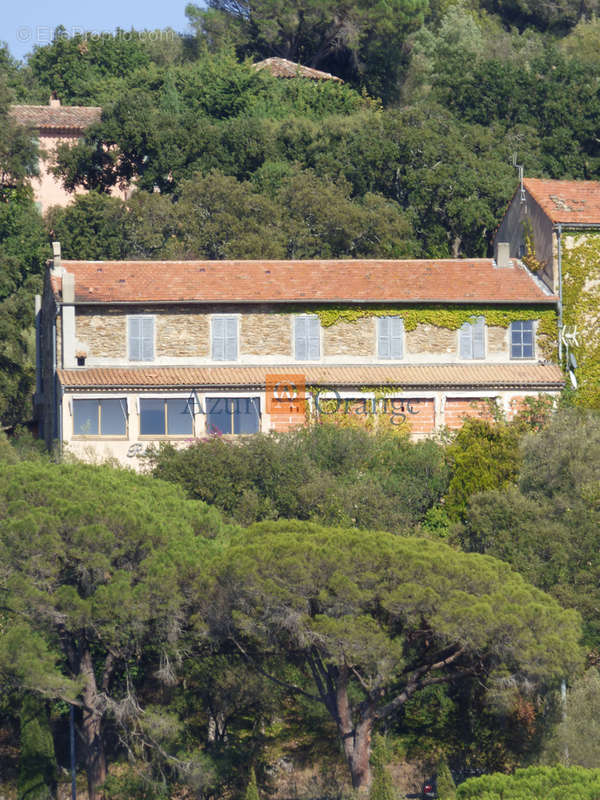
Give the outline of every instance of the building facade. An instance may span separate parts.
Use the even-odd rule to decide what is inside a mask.
[[[524,179],[513,197],[495,235],[494,248],[498,253],[498,243],[509,243],[509,255],[521,259],[559,298],[559,362],[568,367],[582,404],[594,407],[600,406],[600,181],[568,181],[537,179]]]
[[[457,428],[466,416],[484,414],[490,400],[509,416],[521,407],[524,397],[558,393],[564,385],[561,371],[549,361],[554,347],[557,297],[514,259],[499,264],[491,259],[428,261],[312,261],[62,262],[57,255],[47,272],[43,297],[38,302],[38,380],[35,409],[47,442],[58,441],[79,457],[115,458],[134,467],[148,446],[165,440],[182,445],[210,435],[233,436],[285,430],[305,422],[307,414],[376,414],[393,424],[408,425],[414,436],[430,435],[444,427]]]

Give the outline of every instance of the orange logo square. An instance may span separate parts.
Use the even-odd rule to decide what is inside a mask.
[[[300,414],[304,415],[306,404],[305,389],[306,391],[305,378],[304,374],[283,374],[278,373],[265,375],[266,391],[266,409],[268,414]]]

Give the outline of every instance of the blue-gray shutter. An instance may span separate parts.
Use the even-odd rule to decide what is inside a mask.
[[[386,317],[382,317],[378,319],[378,357],[387,359],[391,357],[390,338],[389,332],[390,330],[390,318]]]
[[[320,358],[320,321],[318,317],[308,317],[308,360],[316,360]]]
[[[459,349],[460,357],[464,359],[473,359],[473,349],[472,326],[466,321],[461,327],[459,333]]]
[[[221,317],[216,317],[212,319],[212,360],[225,360],[225,320]]]
[[[472,325],[472,347],[473,351],[472,356],[473,359],[481,359],[485,358],[485,320],[483,317],[479,317]]]
[[[130,317],[129,322],[129,356],[130,360],[142,360],[141,335],[141,319],[137,317]]]
[[[403,358],[403,331],[404,333],[403,320],[401,317],[394,316],[390,318],[390,355],[392,359],[396,359],[398,360]]]
[[[148,361],[152,361],[154,358],[154,319],[151,317],[144,317],[140,319],[141,345],[141,360]]]
[[[295,318],[294,334],[295,342],[295,356],[296,360],[308,360],[308,338],[307,334],[308,326],[308,318],[303,316],[299,316]]]
[[[237,360],[237,318],[233,317],[225,318],[225,360],[232,361]]]

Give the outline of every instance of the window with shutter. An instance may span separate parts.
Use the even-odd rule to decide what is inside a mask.
[[[294,325],[295,356],[296,360],[318,360],[320,357],[320,321],[318,317],[311,315],[300,315],[295,318]]]
[[[150,316],[145,316],[137,315],[128,317],[129,327],[129,359],[133,361],[150,361],[154,360],[154,317]]]
[[[211,323],[211,333],[212,345],[211,347],[212,359],[218,361],[236,361],[238,357],[238,319],[234,316],[213,316]]]
[[[485,358],[485,321],[484,317],[480,317],[472,323],[466,322],[461,326],[459,333],[459,350],[460,358],[469,360]]]
[[[392,316],[390,317],[382,317],[378,319],[378,356],[383,359],[390,359],[399,360],[403,358],[403,347],[404,329],[402,316]]]

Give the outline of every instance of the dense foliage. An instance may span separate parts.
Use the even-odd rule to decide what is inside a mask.
[[[149,457],[155,476],[178,483],[185,488],[190,496],[214,505],[235,521],[245,524],[267,519],[290,518],[318,521],[325,524],[400,531],[416,525],[430,508],[441,499],[447,487],[448,469],[443,448],[436,442],[428,440],[414,444],[406,437],[389,432],[376,435],[357,427],[340,428],[331,423],[309,426],[284,435],[260,435],[234,443],[221,438],[207,439],[181,451],[165,445]]]
[[[596,800],[600,791],[600,769],[585,769],[578,767],[556,767],[533,767],[517,770],[514,775],[505,775],[497,774],[470,779],[459,787],[457,794],[458,800],[569,800],[576,797],[581,800]]]

